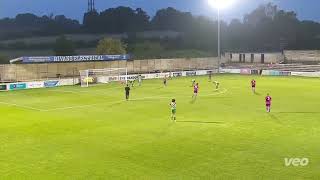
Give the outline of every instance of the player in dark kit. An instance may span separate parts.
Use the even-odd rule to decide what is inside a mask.
[[[255,92],[256,88],[256,81],[253,79],[251,82],[252,90],[254,94],[256,91]]]
[[[128,84],[127,85],[125,88],[125,95],[127,102],[129,100],[130,90],[130,88]]]
[[[217,91],[219,88],[220,83],[217,81],[212,82],[215,84],[215,87]]]
[[[271,111],[271,105],[272,99],[270,95],[268,93],[265,99],[266,105],[266,109],[269,114]]]
[[[165,76],[163,80],[163,83],[166,88],[167,85],[167,76]]]

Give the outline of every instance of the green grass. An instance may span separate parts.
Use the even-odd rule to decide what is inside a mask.
[[[133,88],[131,96],[132,100],[125,103],[123,88],[118,84],[103,85],[88,88],[70,87],[4,92],[0,92],[0,179],[198,179],[293,179],[319,179],[320,159],[320,93],[319,79],[276,77],[256,77],[258,94],[254,95],[250,88],[251,76],[236,76],[222,75],[214,78],[221,82],[220,92],[215,92],[212,84],[207,81],[207,77],[196,77],[200,84],[200,93],[196,103],[191,103],[192,88],[190,88],[192,78],[182,78],[171,80],[168,87],[163,88],[160,80],[144,81],[143,86]],[[307,157],[310,161],[309,165],[304,167],[285,167],[283,158],[296,158]],[[177,98],[177,123],[171,122],[169,105],[171,98]],[[264,98],[267,92],[273,97],[273,105],[271,114],[265,113]]]

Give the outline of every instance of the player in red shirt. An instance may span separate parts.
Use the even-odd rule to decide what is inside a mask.
[[[194,84],[193,90],[194,88],[194,93],[192,97],[194,100],[197,96],[199,91],[199,85],[197,82],[195,86]]]
[[[251,82],[252,89],[253,93],[255,93],[256,87],[256,81],[253,79]]]
[[[271,105],[272,99],[270,95],[268,93],[265,99],[266,105],[266,109],[269,114],[271,110]]]

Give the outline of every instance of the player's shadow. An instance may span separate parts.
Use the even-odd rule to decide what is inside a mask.
[[[272,114],[269,113],[270,118],[275,122],[280,123],[278,124],[285,125],[283,123],[276,115]]]
[[[196,102],[197,98],[193,98],[190,102],[190,104],[194,104]]]
[[[221,122],[214,122],[200,121],[177,121],[177,123],[188,123],[203,124],[224,124]]]
[[[110,107],[108,108],[112,107],[117,106],[123,103],[124,102],[128,102],[131,100],[129,99],[127,100],[125,100],[121,102],[120,101],[118,102],[113,103],[108,105],[107,107]]]
[[[261,96],[261,94],[257,92],[253,93],[258,96]]]
[[[276,115],[270,114],[269,115],[270,117],[275,120],[279,120],[278,117],[274,116]]]

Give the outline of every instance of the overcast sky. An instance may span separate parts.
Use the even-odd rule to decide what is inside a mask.
[[[77,19],[82,22],[83,13],[87,10],[87,0],[0,0],[0,18],[7,17],[14,17],[16,14],[29,12],[39,15],[46,15],[53,13],[54,15],[63,14],[70,18]],[[260,4],[271,2],[276,3],[281,9],[297,11],[299,19],[308,20],[312,20],[320,22],[320,0],[235,0],[236,2],[230,7],[222,11],[222,15],[223,19],[228,21],[234,18],[241,18],[242,20],[243,15],[251,11]],[[203,15],[212,17],[216,17],[216,11],[208,6],[207,0],[96,0],[96,8],[100,11],[111,7],[124,6],[128,6],[134,8],[142,7],[152,17],[159,8],[173,7],[179,10],[191,12],[196,15]]]

